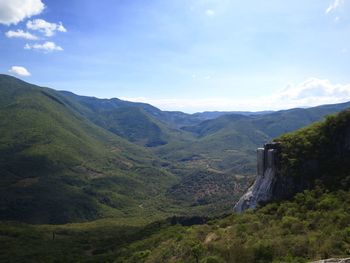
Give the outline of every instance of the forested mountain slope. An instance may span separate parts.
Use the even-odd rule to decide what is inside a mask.
[[[81,224],[61,225],[30,225],[11,223],[0,223],[0,240],[5,245],[0,248],[0,260],[11,258],[16,261],[37,262],[79,262],[125,262],[142,263],[163,262],[248,263],[259,262],[264,263],[277,262],[282,263],[309,262],[320,259],[334,257],[350,257],[350,207],[349,176],[350,172],[349,159],[350,110],[329,118],[325,121],[283,136],[277,139],[282,145],[281,168],[285,176],[291,176],[298,182],[308,181],[307,190],[296,194],[287,200],[282,200],[265,205],[255,210],[210,220],[206,218],[174,218],[155,222],[146,226],[120,226],[112,220],[104,220]],[[309,160],[318,160],[311,170],[304,169]]]
[[[120,256],[127,262],[133,262],[137,258],[142,262],[267,262],[309,262],[313,260],[334,257],[348,257],[350,253],[350,191],[350,109],[334,116],[330,116],[326,120],[275,139],[279,144],[280,157],[276,161],[280,172],[275,174],[276,189],[273,193],[276,198],[272,198],[269,204],[264,204],[256,210],[246,212],[242,214],[235,214],[223,219],[213,220],[206,224],[189,227],[179,226],[173,226],[162,228],[145,239],[131,244]]]
[[[148,104],[128,102],[115,99],[108,100],[79,96],[69,92],[61,92],[29,84],[10,76],[0,75],[0,127],[1,211],[0,218],[5,220],[12,219],[29,222],[42,223],[60,223],[94,219],[109,216],[118,218],[137,217],[152,214],[159,218],[174,214],[185,214],[214,215],[227,212],[243,193],[255,175],[255,148],[285,131],[290,131],[320,119],[330,113],[336,112],[349,106],[348,104],[327,105],[308,109],[295,109],[277,112],[230,114],[223,113],[219,118],[202,121],[215,115],[207,113],[193,115],[177,112],[164,112]]]
[[[90,219],[108,215],[123,216],[127,213],[136,213],[140,210],[139,205],[146,200],[157,195],[175,180],[174,176],[157,168],[157,158],[149,152],[91,123],[74,109],[74,103],[63,99],[52,90],[31,85],[14,78],[6,76],[0,76],[0,167],[1,181],[0,185],[1,219],[12,219],[30,222],[62,223],[72,221]]]

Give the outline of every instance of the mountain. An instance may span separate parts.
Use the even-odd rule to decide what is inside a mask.
[[[256,114],[247,115],[245,114],[229,114],[221,116],[218,118],[204,121],[199,124],[182,128],[182,129],[193,133],[200,137],[204,137],[220,131],[237,129],[237,126],[245,126],[249,124],[262,132],[272,138],[280,135],[286,132],[298,129],[323,118],[324,116],[341,111],[350,107],[350,102],[345,103],[319,106],[310,108],[297,108],[288,110],[284,110],[270,113]]]
[[[162,170],[154,164],[159,161],[152,153],[92,123],[77,111],[77,103],[66,98],[53,90],[29,84],[9,76],[0,75],[0,172],[1,176],[0,189],[0,220],[16,220],[35,223],[62,223],[83,220],[88,220],[105,216],[117,216],[122,217],[147,211],[147,201],[161,195],[165,188],[176,181],[174,176],[167,172]],[[139,208],[140,203],[144,204],[144,209]]]
[[[253,115],[262,115],[272,113],[275,111],[259,111],[255,112],[245,111],[204,111],[206,112],[201,112],[192,114],[192,116],[200,117],[203,120],[208,120],[217,118],[225,115],[229,115],[234,114],[250,116]]]
[[[254,174],[256,169],[255,160],[256,156],[255,149],[263,144],[284,133],[293,131],[317,121],[321,120],[326,116],[340,111],[350,107],[350,102],[338,104],[319,106],[305,109],[299,108],[263,114],[251,115],[230,114],[213,119],[204,121],[196,125],[182,127],[182,130],[191,133],[196,138],[190,142],[179,142],[175,145],[173,144],[165,145],[155,149],[155,153],[173,162],[179,162],[188,167],[208,167],[214,171],[247,175]]]
[[[264,147],[258,150],[258,177],[249,194],[242,199],[249,208],[256,208],[256,210],[203,222],[198,225],[188,226],[184,225],[170,226],[161,228],[155,233],[142,240],[131,243],[120,255],[122,262],[131,262],[138,257],[143,262],[253,262],[308,262],[332,257],[336,258],[349,257],[350,241],[349,237],[350,203],[350,109],[336,115],[330,116],[323,121],[291,133],[283,135]],[[253,199],[261,197],[257,202]]]
[[[98,99],[93,97],[79,96],[70,92],[62,91],[60,93],[76,103],[76,110],[97,125],[113,133],[141,146],[147,146],[159,158],[181,167],[191,170],[195,167],[201,170],[209,170],[216,173],[232,173],[240,175],[250,175],[255,173],[255,148],[269,140],[286,132],[290,132],[314,122],[320,120],[326,115],[338,112],[349,107],[350,103],[326,105],[310,108],[299,108],[274,112],[269,111],[253,112],[207,112],[191,114],[176,112],[162,111],[148,104],[124,101],[117,99]]]
[[[350,111],[344,111],[325,120],[275,139],[276,144],[267,144],[261,153],[270,148],[270,156],[278,157],[274,160],[266,160],[270,169],[274,163],[278,169],[276,180],[277,184],[273,186],[273,195],[277,195],[278,199],[264,200],[270,203],[261,204],[254,210],[214,218],[202,217],[174,217],[142,226],[118,225],[112,219],[78,224],[60,225],[31,225],[8,222],[0,223],[0,240],[3,244],[0,248],[0,261],[9,262],[10,257],[13,262],[121,262],[129,263],[136,262],[183,262],[194,263],[198,262],[213,263],[238,262],[242,263],[299,262],[310,262],[333,257],[338,258],[349,257],[350,239],[349,223],[350,219],[349,163],[350,151]],[[288,184],[279,183],[287,180]]]
[[[271,113],[267,112],[256,113],[226,114],[215,119],[207,120],[203,117],[177,112],[162,111],[148,104],[128,102],[117,99],[100,99],[76,95],[70,92],[58,91],[29,84],[10,76],[0,75],[0,169],[1,173],[0,188],[0,220],[16,220],[34,223],[60,223],[81,221],[107,217],[124,218],[148,218],[159,219],[173,214],[188,215],[216,215],[229,210],[233,202],[238,200],[254,177],[255,171],[255,148],[285,131],[291,131],[349,106],[345,104],[323,106],[307,109],[295,109]]]
[[[133,102],[125,101],[115,98],[111,99],[99,99],[94,97],[80,96],[70,92],[64,91],[59,91],[62,95],[73,100],[79,104],[78,110],[90,119],[91,118],[92,120],[96,119],[96,114],[101,115],[107,114],[119,109],[125,108],[132,109],[130,108],[137,109],[145,115],[144,118],[150,118],[154,121],[161,122],[171,128],[178,128],[183,126],[197,124],[206,118],[202,118],[204,117],[173,111],[162,111],[155,107],[151,105],[144,103]]]

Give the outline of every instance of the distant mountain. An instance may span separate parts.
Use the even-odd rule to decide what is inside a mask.
[[[192,126],[184,127],[181,129],[195,133],[198,137],[203,137],[225,129],[233,128],[231,125],[238,123],[242,125],[247,122],[251,123],[255,127],[265,133],[270,137],[274,137],[286,132],[300,128],[318,120],[327,115],[341,111],[350,107],[350,102],[337,104],[325,105],[308,108],[298,108],[273,112],[265,112],[246,114],[248,113],[242,113],[226,114],[222,115],[217,118],[208,120]]]
[[[98,113],[101,114],[122,108],[136,108],[140,110],[149,117],[151,117],[155,120],[160,121],[172,128],[178,128],[187,125],[191,125],[196,124],[204,120],[202,117],[175,111],[163,111],[149,104],[125,101],[116,98],[110,99],[99,99],[94,97],[80,96],[70,92],[64,91],[59,92],[66,97],[67,97],[72,99],[80,105],[80,111],[89,117],[92,113],[94,114]]]
[[[192,133],[197,138],[190,143],[180,143],[175,146],[165,145],[159,149],[159,153],[172,160],[184,161],[190,166],[204,163],[214,169],[223,172],[228,172],[248,174],[255,173],[255,157],[256,159],[255,149],[263,144],[284,133],[293,131],[317,121],[321,120],[327,115],[336,113],[350,107],[350,102],[338,104],[326,105],[304,109],[298,108],[257,115],[246,115],[236,114],[224,115],[214,119],[204,121],[196,125],[181,127],[182,130]]]
[[[203,120],[208,120],[217,118],[224,115],[236,114],[243,115],[251,116],[252,115],[261,115],[268,114],[273,112],[275,111],[259,111],[255,112],[247,111],[204,111],[206,112],[195,113],[191,115],[194,116],[198,117]]]

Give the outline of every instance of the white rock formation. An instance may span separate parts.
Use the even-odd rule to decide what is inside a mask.
[[[277,165],[278,159],[279,145],[276,143],[269,144],[265,144],[264,148],[258,148],[257,153],[257,177],[254,183],[248,190],[246,194],[244,194],[236,204],[233,211],[240,212],[251,208],[255,209],[260,202],[267,202],[273,200],[274,188],[276,181],[278,170]]]

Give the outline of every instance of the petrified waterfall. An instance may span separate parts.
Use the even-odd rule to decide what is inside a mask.
[[[244,194],[236,204],[234,208],[235,212],[241,212],[247,209],[252,208],[256,208],[258,204],[270,201],[274,199],[274,188],[276,183],[278,171],[278,165],[279,143],[270,143],[264,145],[264,148],[257,148],[257,177],[254,183],[248,190],[246,194]]]

